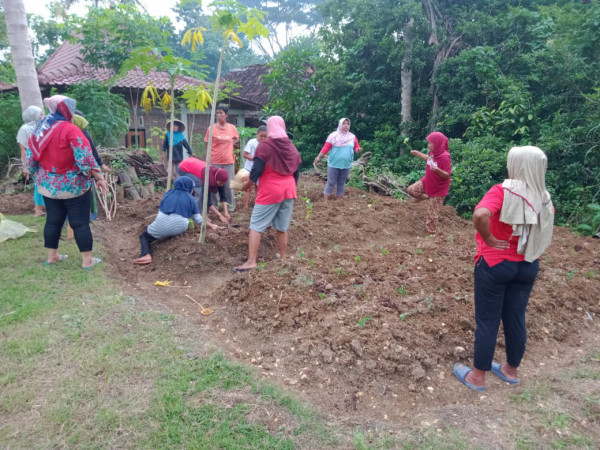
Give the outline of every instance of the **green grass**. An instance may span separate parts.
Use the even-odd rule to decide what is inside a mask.
[[[102,265],[89,272],[81,270],[81,259],[74,243],[61,239],[60,252],[70,254],[68,259],[50,267],[44,266],[45,256],[42,240],[43,220],[20,216],[12,219],[38,228],[38,232],[0,244],[0,384],[0,442],[8,448],[38,448],[71,447],[91,449],[119,447],[132,448],[166,448],[289,449],[298,447],[329,448],[341,445],[338,435],[313,409],[260,378],[253,368],[230,361],[216,350],[200,345],[196,329],[170,313],[145,309],[143,300],[124,295],[108,278]],[[189,359],[190,352],[198,357]]]

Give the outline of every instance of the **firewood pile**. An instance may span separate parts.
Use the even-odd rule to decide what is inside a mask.
[[[357,160],[353,162],[350,174],[350,180],[356,179],[356,177],[360,177],[364,186],[369,190],[381,195],[390,196],[394,196],[399,192],[407,197],[405,188],[400,181],[393,176],[393,174],[381,173],[374,176],[367,175],[366,170],[372,156],[372,152],[365,152]],[[315,166],[314,173],[325,180],[327,177],[326,165],[324,163],[323,166]]]

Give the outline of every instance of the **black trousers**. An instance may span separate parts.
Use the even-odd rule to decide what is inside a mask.
[[[57,249],[59,244],[60,235],[66,218],[68,217],[69,224],[73,230],[75,239],[80,252],[92,251],[93,245],[93,239],[89,223],[92,190],[88,190],[87,192],[77,197],[66,199],[56,199],[43,196],[46,206],[46,222],[44,230],[44,235],[45,247],[51,249]]]
[[[144,232],[140,234],[139,238],[140,240],[141,248],[140,257],[142,257],[146,255],[151,254],[151,246],[152,242],[156,241],[158,239],[153,236],[146,230]]]
[[[539,259],[531,263],[504,261],[490,268],[484,258],[480,257],[475,266],[474,274],[475,296],[475,312],[476,324],[474,354],[474,367],[483,371],[491,371],[491,364],[493,359],[500,322],[502,321],[505,339],[507,363],[511,366],[518,367],[524,354],[527,334],[526,332],[525,315],[530,295],[539,270]]]

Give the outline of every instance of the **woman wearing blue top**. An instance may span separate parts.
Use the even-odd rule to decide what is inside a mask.
[[[173,173],[175,174],[179,165],[184,159],[184,148],[187,150],[188,156],[194,156],[192,150],[183,133],[185,130],[185,125],[180,120],[174,120],[173,125],[173,154],[172,158],[173,168]],[[166,133],[162,148],[162,163],[168,170],[168,154],[170,138],[170,130]],[[167,129],[170,129],[170,121],[167,124]]]
[[[194,181],[190,178],[186,176],[179,176],[174,183],[174,188],[165,194],[159,206],[159,212],[156,218],[140,236],[140,240],[141,248],[140,255],[133,263],[140,265],[146,265],[152,263],[151,248],[151,244],[157,240],[179,235],[188,230],[190,217],[196,224],[202,224],[202,219],[196,201],[192,195],[194,187]],[[211,223],[207,223],[208,227],[215,230],[224,228]]]
[[[345,190],[345,186],[355,154],[361,151],[359,143],[355,135],[349,132],[350,126],[350,119],[343,118],[339,121],[337,130],[329,135],[326,142],[314,161],[315,166],[323,156],[329,153],[327,171],[327,181],[324,191],[324,199],[328,201],[332,194],[335,186],[337,198],[342,198]]]

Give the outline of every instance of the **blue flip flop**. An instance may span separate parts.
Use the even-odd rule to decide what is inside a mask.
[[[50,262],[46,261],[45,264],[47,266],[51,266],[56,264],[68,258],[68,255],[64,254],[60,254],[58,260],[54,262]]]
[[[453,366],[453,371],[457,379],[467,387],[470,389],[477,391],[485,391],[487,387],[481,386],[477,386],[470,383],[466,381],[466,375],[473,370],[466,366],[461,363],[455,363],[454,368]]]
[[[508,383],[511,384],[518,384],[520,383],[520,379],[511,379],[505,376],[501,371],[501,364],[492,361],[491,372],[503,381]]]
[[[99,264],[102,261],[101,258],[95,257],[93,258],[94,262],[90,267],[84,267],[83,270],[89,271]]]

